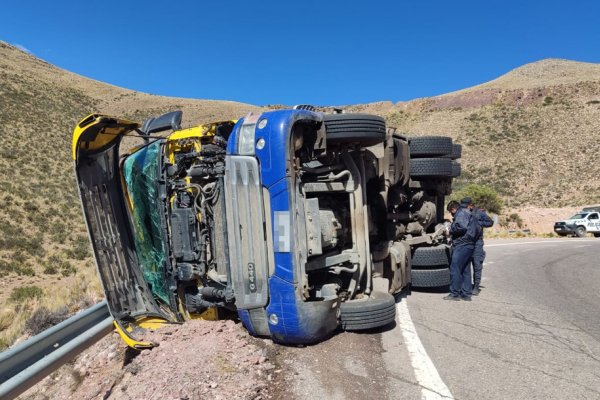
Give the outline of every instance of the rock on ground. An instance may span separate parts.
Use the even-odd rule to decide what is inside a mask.
[[[252,338],[240,324],[229,320],[217,321],[192,320],[180,325],[170,325],[149,334],[145,338],[161,343],[158,347],[140,352],[127,348],[116,333],[109,335],[72,361],[49,376],[25,393],[19,398],[31,400],[62,399],[225,399],[268,399],[273,397],[273,389],[278,369],[271,361],[264,341]]]

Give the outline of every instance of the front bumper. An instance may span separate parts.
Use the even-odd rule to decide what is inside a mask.
[[[554,231],[555,233],[564,235],[567,234],[574,234],[576,229],[575,225],[559,224],[555,224],[554,227]]]

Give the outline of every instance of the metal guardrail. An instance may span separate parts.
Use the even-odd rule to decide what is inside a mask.
[[[110,315],[106,302],[106,300],[86,310],[79,313],[8,350],[0,353],[0,400],[13,399],[110,332],[113,327],[113,319]]]

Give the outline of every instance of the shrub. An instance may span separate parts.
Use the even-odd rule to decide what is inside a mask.
[[[23,209],[28,213],[38,212],[39,210],[39,209],[38,205],[31,201],[26,201],[23,206]]]
[[[31,266],[25,263],[16,262],[12,260],[8,261],[0,260],[0,277],[5,276],[11,273],[15,273],[18,275],[34,276],[35,272]]]
[[[1,331],[5,330],[11,326],[14,321],[15,315],[14,311],[9,310],[9,311],[0,312],[0,331]]]
[[[44,264],[44,273],[49,274],[55,274],[59,272],[64,276],[69,276],[76,273],[76,269],[68,260],[64,259],[57,255],[51,255],[48,259]]]
[[[515,226],[520,229],[524,227],[524,222],[521,216],[517,213],[513,213],[509,215],[504,215],[500,216],[499,220],[499,224],[502,226],[509,227],[514,227]]]
[[[45,274],[53,275],[58,273],[58,270],[55,265],[49,264],[45,264],[45,266],[43,272]]]
[[[502,210],[503,202],[501,198],[495,190],[487,186],[473,184],[469,184],[453,194],[451,198],[453,200],[459,201],[465,197],[470,197],[475,205],[493,213],[499,214]]]
[[[65,306],[56,311],[52,312],[45,307],[38,308],[26,322],[25,325],[25,329],[29,334],[35,335],[59,323],[68,318],[69,315],[68,308]]]
[[[56,242],[63,244],[68,236],[69,235],[69,231],[66,225],[60,222],[58,222],[53,224],[49,230],[50,233],[53,241]]]
[[[0,260],[0,277],[6,276],[7,275],[11,272],[13,271],[12,266],[11,264],[3,260]]]
[[[86,236],[78,235],[75,240],[74,245],[72,249],[68,250],[68,257],[74,259],[79,260],[83,260],[90,255],[90,246],[88,238]]]
[[[33,285],[29,286],[25,286],[14,288],[11,293],[9,300],[18,303],[23,302],[30,299],[39,298],[43,297],[43,290],[37,286]]]
[[[509,223],[514,222],[520,230],[523,226],[523,220],[519,214],[517,213],[513,213],[509,215],[507,219],[507,223]]]
[[[61,274],[66,277],[71,275],[76,274],[77,270],[76,269],[69,261],[65,260],[61,266]]]

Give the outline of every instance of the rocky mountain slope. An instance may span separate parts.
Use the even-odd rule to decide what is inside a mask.
[[[576,206],[600,202],[600,186],[598,182],[600,167],[596,160],[600,151],[600,65],[562,60],[548,59],[523,66],[487,83],[441,96],[419,99],[399,104],[381,103],[350,107],[350,109],[366,111],[384,115],[389,124],[410,135],[449,135],[463,145],[463,182],[486,184],[496,189],[511,207],[530,205],[546,207]]]

